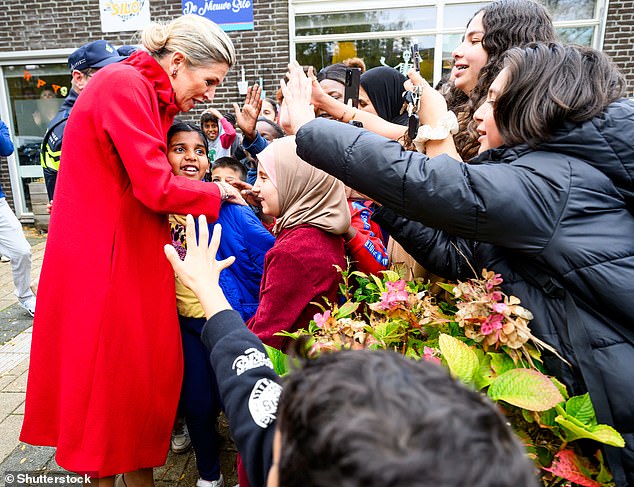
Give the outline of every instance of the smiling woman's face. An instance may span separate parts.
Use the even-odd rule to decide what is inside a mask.
[[[221,84],[229,68],[226,63],[210,62],[209,64],[197,67],[192,67],[188,62],[182,62],[177,69],[176,76],[171,76],[172,73],[168,73],[175,95],[176,104],[182,112],[186,112],[192,109],[198,103],[203,103],[212,101],[215,94],[216,87]]]
[[[481,12],[472,19],[467,28],[463,41],[452,53],[454,60],[454,66],[451,73],[456,87],[468,95],[477,84],[480,74],[481,69],[485,66],[488,60],[488,54],[481,43],[485,33],[484,31],[483,20],[484,13]]]

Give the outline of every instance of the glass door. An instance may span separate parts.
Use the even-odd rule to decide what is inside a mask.
[[[15,149],[14,154],[17,178],[12,187],[16,210],[23,209],[17,213],[32,212],[32,208],[27,184],[43,177],[39,159],[40,147],[48,124],[56,114],[70,89],[71,77],[66,63],[56,63],[54,64],[22,64],[6,65],[2,67],[5,94],[8,104],[9,119],[5,121],[8,125],[13,138]]]

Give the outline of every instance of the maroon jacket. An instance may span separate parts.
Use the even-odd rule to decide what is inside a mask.
[[[314,314],[322,311],[310,302],[324,303],[322,297],[326,297],[331,302],[335,302],[340,275],[334,265],[345,268],[344,238],[329,233],[310,225],[302,225],[281,231],[274,245],[265,255],[264,270],[260,291],[260,303],[255,315],[247,322],[247,326],[266,344],[284,351],[288,346],[291,339],[274,335],[281,330],[294,332],[300,328],[307,328]]]

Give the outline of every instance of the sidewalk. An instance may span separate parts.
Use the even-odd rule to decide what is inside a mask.
[[[47,447],[35,447],[19,442],[19,435],[24,415],[24,404],[28,370],[32,323],[33,319],[17,303],[17,299],[13,293],[13,286],[10,263],[0,263],[0,482],[3,486],[5,472],[36,472],[65,473],[54,460],[55,449]],[[193,452],[177,455],[170,453],[164,466],[155,469],[154,474],[157,487],[193,487],[198,477]],[[227,487],[238,482],[235,475],[235,447],[230,439],[225,420],[221,422],[221,434],[226,440],[221,447],[221,465]],[[38,234],[34,229],[25,228],[25,233],[32,246],[32,279],[37,279],[40,273],[47,236]]]

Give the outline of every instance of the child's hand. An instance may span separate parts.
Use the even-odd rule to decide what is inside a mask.
[[[256,125],[261,109],[262,104],[261,95],[262,89],[257,83],[248,88],[242,110],[237,103],[233,103],[233,106],[236,118],[236,122],[238,126],[247,140],[252,142],[257,136]]]
[[[199,226],[199,239],[196,238],[195,225],[192,215],[187,215],[186,231],[187,249],[185,260],[181,261],[174,247],[169,244],[164,247],[166,256],[180,280],[195,293],[205,312],[207,319],[219,312],[231,308],[219,284],[219,278],[220,272],[230,266],[236,259],[232,256],[221,261],[215,260],[221,237],[221,228],[220,224],[215,225],[211,240],[208,245],[209,238],[208,227],[206,218],[203,214],[198,218]]]
[[[312,84],[312,80],[307,77],[302,68],[295,60],[288,65],[289,71],[287,75],[289,81],[280,80],[282,92],[284,96],[280,116],[280,123],[287,134],[295,134],[306,123],[315,118],[314,108],[311,104]]]
[[[252,206],[261,207],[261,200],[252,190],[253,186],[245,181],[239,180],[233,180],[228,184],[230,184],[238,190],[239,190],[242,196],[248,204]]]
[[[222,113],[218,110],[216,108],[210,107],[211,108],[207,108],[203,113],[209,113],[215,117],[219,120],[224,117],[223,116]]]

